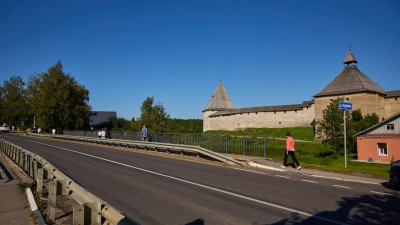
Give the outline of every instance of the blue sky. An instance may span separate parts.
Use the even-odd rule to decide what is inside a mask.
[[[189,0],[171,1],[132,0],[128,1],[26,1],[0,0],[0,81],[7,80],[12,76],[21,76],[26,82],[30,74],[45,72],[61,59],[65,73],[69,73],[90,91],[90,104],[95,111],[116,111],[118,116],[128,119],[140,116],[140,106],[147,97],[154,96],[156,102],[162,102],[171,118],[202,119],[202,113],[221,78],[236,108],[291,104],[297,104],[311,99],[342,71],[344,59],[350,44],[358,62],[358,68],[386,91],[400,90],[400,1],[337,0],[333,1],[281,0],[250,1],[240,0],[200,1]]]

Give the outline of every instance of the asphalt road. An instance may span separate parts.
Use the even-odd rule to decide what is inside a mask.
[[[400,192],[381,186],[312,178],[301,175],[228,166],[216,163],[194,162],[189,159],[170,156],[164,153],[148,154],[144,151],[131,152],[108,148],[104,146],[85,145],[76,143],[34,138],[15,134],[0,134],[0,138],[4,139],[42,156],[64,173],[71,177],[87,189],[125,214],[142,224],[227,224],[231,225],[236,224],[352,224],[400,224]]]

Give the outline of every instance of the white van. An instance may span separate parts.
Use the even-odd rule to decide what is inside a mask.
[[[9,132],[10,130],[10,129],[9,125],[3,124],[0,128],[0,132]]]

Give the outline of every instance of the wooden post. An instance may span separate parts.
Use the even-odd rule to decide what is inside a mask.
[[[82,225],[86,224],[84,222],[84,207],[86,206],[82,205],[76,205],[78,206],[73,206],[73,225]]]
[[[83,204],[85,205],[85,216],[86,218],[90,218],[90,224],[93,225],[101,225],[101,203],[99,202],[91,202]]]
[[[43,187],[43,168],[39,168],[38,170],[36,182],[37,182],[37,191],[39,196],[42,197]]]
[[[48,202],[48,217],[51,221],[55,222],[56,204],[57,183],[55,180],[51,180],[50,182],[49,180],[49,185]]]
[[[67,188],[67,180],[57,180],[57,195],[68,195]]]

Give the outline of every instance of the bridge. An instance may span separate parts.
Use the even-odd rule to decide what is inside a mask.
[[[378,185],[351,183],[337,184],[336,181],[308,177],[294,173],[286,173],[253,169],[240,165],[177,154],[169,154],[165,151],[143,151],[140,147],[130,148],[126,146],[97,144],[84,141],[39,138],[13,134],[0,134],[0,138],[30,151],[45,159],[61,172],[92,193],[112,206],[124,215],[141,224],[287,224],[366,224],[370,223],[381,224],[396,224],[399,220],[400,196],[397,191],[390,195],[371,194],[371,189],[379,193],[385,188]]]

